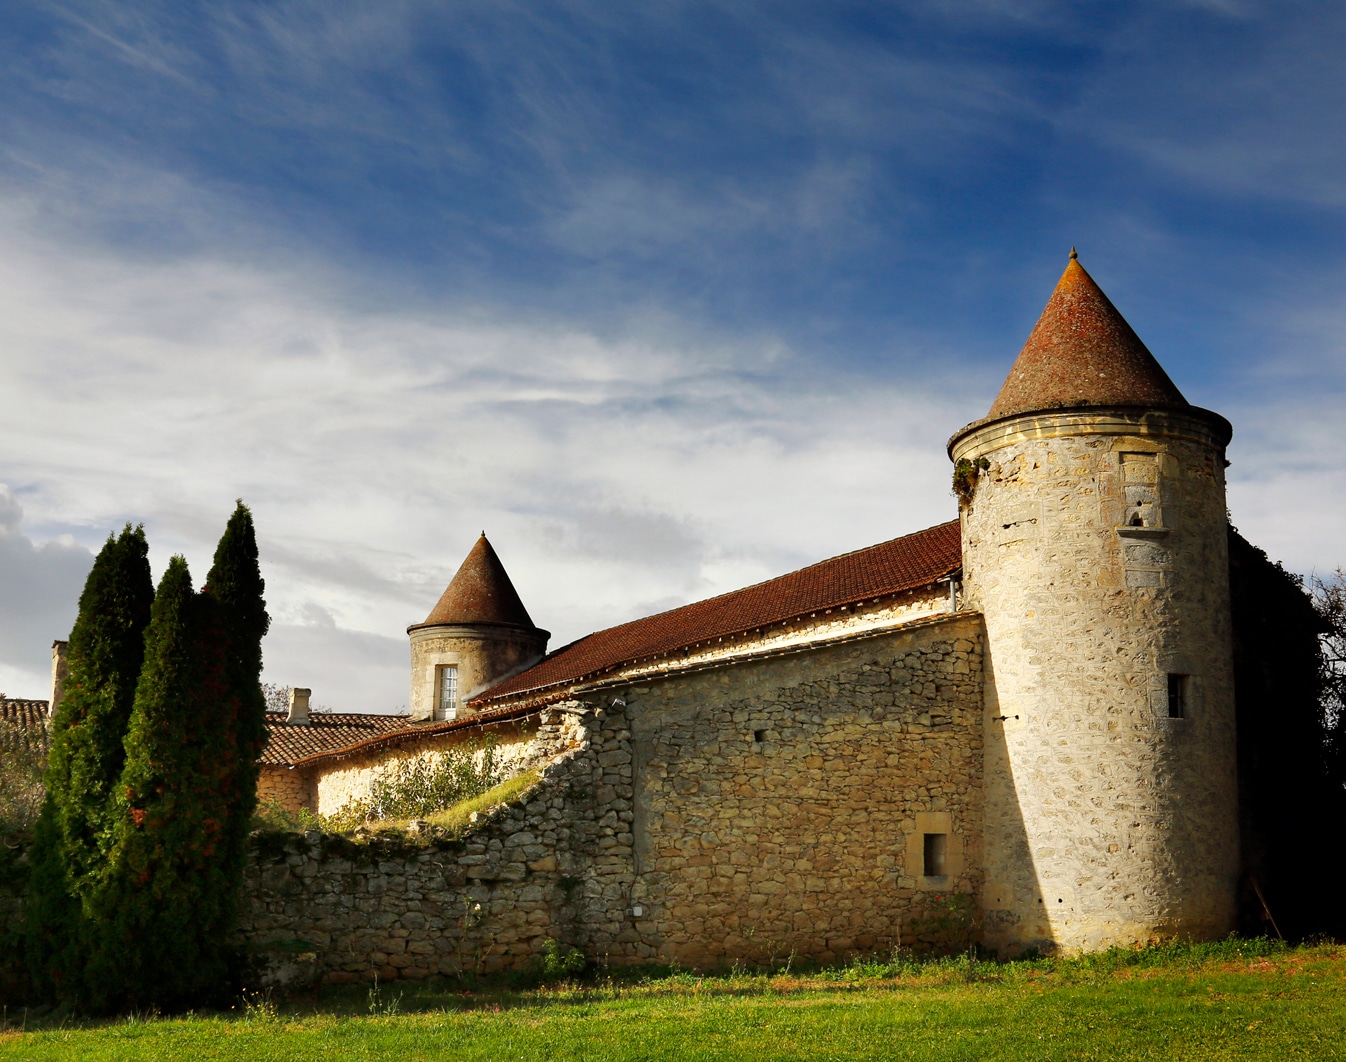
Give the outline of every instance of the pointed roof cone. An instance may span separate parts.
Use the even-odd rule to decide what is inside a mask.
[[[484,623],[503,624],[533,629],[534,625],[501,562],[483,532],[426,620],[424,624],[465,625]]]
[[[1079,262],[1073,247],[1068,265],[985,419],[991,420],[1035,411],[1074,407],[1108,407],[1189,408],[1187,401],[1134,331]]]

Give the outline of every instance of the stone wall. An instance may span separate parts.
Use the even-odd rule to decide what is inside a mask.
[[[277,765],[263,765],[259,774],[257,792],[259,808],[271,804],[290,812],[306,809],[312,810],[316,807],[315,776],[313,770]]]
[[[634,803],[614,802],[619,817],[629,813],[637,853],[632,902],[644,912],[633,924],[648,954],[695,965],[796,954],[827,963],[936,934],[934,895],[963,894],[966,914],[973,910],[979,877],[981,832],[981,677],[979,616],[965,615],[916,625],[896,633],[652,685],[626,697],[636,778]],[[948,874],[925,877],[921,832],[946,835]]]
[[[1024,946],[1086,950],[1176,936],[1213,937],[1231,930],[1238,870],[1237,799],[1222,423],[1207,413],[1086,411],[1024,417],[985,425],[955,440],[953,456],[988,460],[963,517],[966,596],[986,616],[988,677],[986,733],[988,943],[1004,951]],[[1169,718],[1169,675],[1183,676],[1184,718]]]
[[[513,804],[482,813],[464,839],[453,839],[424,827],[403,838],[343,837],[312,832],[304,835],[255,835],[245,889],[249,901],[240,921],[239,941],[262,960],[264,981],[275,983],[411,978],[494,970],[528,964],[549,937],[567,941],[585,939],[575,928],[593,840],[594,821],[590,766],[584,762],[589,728],[582,705],[571,704],[545,712],[533,744],[552,753],[537,784]]]
[[[878,636],[631,685],[617,683],[546,711],[536,741],[553,751],[539,783],[521,802],[485,815],[460,842],[424,836],[406,842],[357,844],[316,834],[281,841],[261,839],[247,887],[252,901],[241,938],[272,957],[273,977],[339,980],[427,976],[467,969],[493,970],[532,962],[549,936],[615,962],[676,961],[704,967],[738,959],[759,962],[788,955],[828,962],[901,943],[962,943],[970,935],[980,868],[981,640],[979,616],[967,614],[917,624]],[[922,833],[947,836],[946,874],[924,875]]]

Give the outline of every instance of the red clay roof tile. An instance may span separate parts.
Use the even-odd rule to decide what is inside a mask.
[[[1069,263],[986,417],[987,421],[1034,411],[1074,407],[1107,407],[1188,408],[1189,403],[1113,304],[1079,263],[1073,249]]]
[[[385,733],[363,738],[350,744],[336,746],[309,753],[294,760],[291,766],[308,767],[319,763],[330,762],[354,754],[367,754],[451,733],[523,719],[541,711],[540,707],[508,705],[504,708],[481,712],[447,721],[409,725],[402,716],[403,726]]]
[[[402,715],[343,713],[310,713],[308,725],[286,723],[286,714],[267,712],[268,743],[258,761],[264,765],[287,766],[312,755],[337,750],[397,731],[410,728],[409,717]]]
[[[47,714],[48,702],[44,700],[30,700],[0,697],[0,721],[10,733],[3,735],[5,740],[18,739],[31,748],[34,744],[45,746],[48,738],[47,723]]]
[[[570,686],[640,660],[658,657],[720,638],[742,634],[821,611],[857,604],[929,585],[961,567],[961,534],[956,521],[828,560],[760,584],[598,632],[554,651],[533,667],[489,689],[470,703],[488,704],[522,694]]]
[[[453,625],[482,623],[505,624],[529,628],[534,626],[505,569],[483,532],[424,623]]]

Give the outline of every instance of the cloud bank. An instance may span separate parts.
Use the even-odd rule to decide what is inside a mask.
[[[275,628],[266,648],[269,680],[313,687],[319,701],[343,709],[390,709],[406,702],[406,625],[423,619],[481,529],[488,530],[536,621],[561,643],[602,626],[769,577],[788,569],[950,518],[953,508],[941,444],[950,426],[975,417],[977,399],[934,376],[895,387],[821,370],[770,339],[726,344],[681,334],[670,322],[634,321],[625,337],[601,337],[568,327],[356,309],[319,266],[297,274],[202,259],[138,265],[85,248],[64,258],[14,225],[0,233],[0,344],[21,354],[0,361],[0,386],[11,399],[0,478],[22,492],[33,531],[92,545],[125,520],[144,520],[158,570],[172,552],[184,552],[200,578],[235,495],[254,507]],[[62,636],[73,613],[73,583],[41,638]],[[75,552],[87,569],[87,549],[48,545],[45,550]]]
[[[50,685],[51,641],[65,636],[74,620],[78,597],[92,562],[92,554],[67,534],[38,546],[22,531],[23,508],[10,488],[0,481],[0,692],[16,697],[47,698]]]
[[[599,627],[744,584],[950,518],[946,436],[985,412],[1072,245],[1189,397],[1235,422],[1229,504],[1240,529],[1299,572],[1341,564],[1346,478],[1333,454],[1346,385],[1346,222],[1340,125],[1346,14],[1338,3],[1279,5],[1250,0],[1112,5],[905,2],[857,10],[820,3],[653,4],[432,2],[67,2],[15,7],[0,28],[0,484],[0,690],[45,696],[49,640],[67,631],[89,553],[126,520],[146,522],[157,568],[180,550],[200,577],[236,496],[256,512],[275,625],[266,647],[269,680],[314,687],[316,701],[343,709],[388,709],[406,702],[406,625],[423,618],[480,530],[488,531],[535,619],[560,643]]]

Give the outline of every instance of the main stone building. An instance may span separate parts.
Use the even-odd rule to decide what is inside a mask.
[[[396,757],[439,750],[486,730],[544,773],[538,790],[517,807],[499,810],[468,836],[457,879],[498,920],[489,950],[497,963],[519,962],[551,935],[616,958],[707,963],[791,952],[827,961],[916,939],[962,934],[1008,955],[1027,948],[1081,950],[1181,936],[1214,937],[1233,928],[1239,861],[1224,459],[1232,429],[1222,417],[1190,405],[1074,256],[986,418],[963,428],[950,440],[960,520],[844,555],[758,585],[596,633],[550,653],[484,535],[426,622],[411,627],[413,720],[359,716],[274,720],[263,789],[328,813]]]

